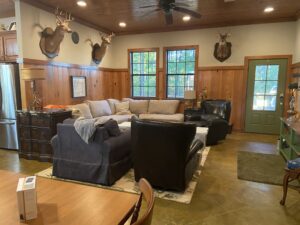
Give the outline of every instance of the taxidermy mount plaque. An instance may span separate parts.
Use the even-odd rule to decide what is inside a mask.
[[[219,42],[215,44],[214,52],[214,56],[218,61],[222,62],[228,59],[231,55],[231,49],[232,45],[231,42],[227,42],[226,38],[230,36],[231,35],[227,33],[223,34],[219,33],[220,38]]]

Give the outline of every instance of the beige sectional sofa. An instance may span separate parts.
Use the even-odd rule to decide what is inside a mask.
[[[113,119],[120,123],[130,120],[133,115],[137,115],[140,119],[161,121],[174,122],[184,122],[184,117],[182,113],[177,113],[179,105],[179,100],[136,100],[128,98],[124,98],[122,101],[115,99],[111,99],[96,101],[87,101],[81,104],[70,106],[73,112],[73,116],[77,117],[81,116],[87,119],[97,118],[101,117],[101,119],[105,120],[109,119]]]

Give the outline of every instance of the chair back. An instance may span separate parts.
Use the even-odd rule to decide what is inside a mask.
[[[208,100],[204,100],[201,104],[201,108],[204,112],[206,114],[214,114],[219,116],[229,122],[230,118],[231,110],[231,102],[227,100],[223,100],[219,99],[215,100],[209,99]]]
[[[151,186],[147,180],[143,178],[141,178],[139,182],[139,186],[141,193],[139,199],[136,204],[132,206],[128,212],[118,225],[122,225],[127,224],[134,225],[150,225],[152,221],[153,210],[154,206],[154,200],[155,200],[154,196],[154,192]],[[139,218],[139,212],[141,207],[142,201],[143,197],[144,198],[147,205],[145,212],[142,217]]]
[[[195,124],[173,123],[159,122],[136,120],[132,120],[131,129],[131,133],[132,155],[135,178],[136,182],[141,178],[145,178],[150,182],[153,187],[174,190],[179,190],[184,189],[186,184],[185,175],[186,160],[189,152],[191,144],[195,136],[196,130]]]

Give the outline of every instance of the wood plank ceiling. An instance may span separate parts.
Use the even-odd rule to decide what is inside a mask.
[[[13,17],[15,14],[14,4],[14,0],[0,0],[0,18],[2,18]]]
[[[300,0],[236,0],[232,2],[224,2],[227,0],[176,0],[176,3],[185,3],[189,5],[187,8],[201,13],[202,17],[201,19],[192,18],[189,22],[183,22],[182,18],[184,14],[177,12],[173,12],[174,21],[173,25],[166,25],[164,17],[164,13],[160,11],[148,13],[156,8],[141,8],[139,7],[158,4],[159,0],[86,0],[87,5],[84,9],[76,5],[76,0],[23,0],[32,4],[41,3],[40,7],[42,6],[55,8],[57,6],[72,13],[78,21],[87,23],[91,26],[100,29],[108,31],[112,31],[117,34],[141,33],[201,28],[248,24],[288,21],[296,20],[299,16],[300,4]],[[274,11],[268,14],[263,12],[264,8],[268,6],[274,7]],[[127,23],[127,28],[122,28],[118,25],[122,21]]]

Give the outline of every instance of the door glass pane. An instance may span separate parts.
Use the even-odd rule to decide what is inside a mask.
[[[253,110],[263,110],[264,108],[264,96],[254,96],[253,99]]]
[[[266,94],[271,95],[277,95],[277,83],[279,82],[275,81],[267,81],[266,84]]]
[[[267,65],[258,65],[260,66],[256,66],[255,79],[256,80],[266,80],[267,70]]]
[[[266,84],[265,86],[266,82],[264,81],[255,81],[254,91],[254,95],[264,95],[265,93],[265,88]]]
[[[268,71],[267,80],[278,80],[279,70],[279,65],[269,65],[268,67]]]
[[[264,106],[264,110],[269,111],[275,111],[276,107],[276,96],[265,96]]]

